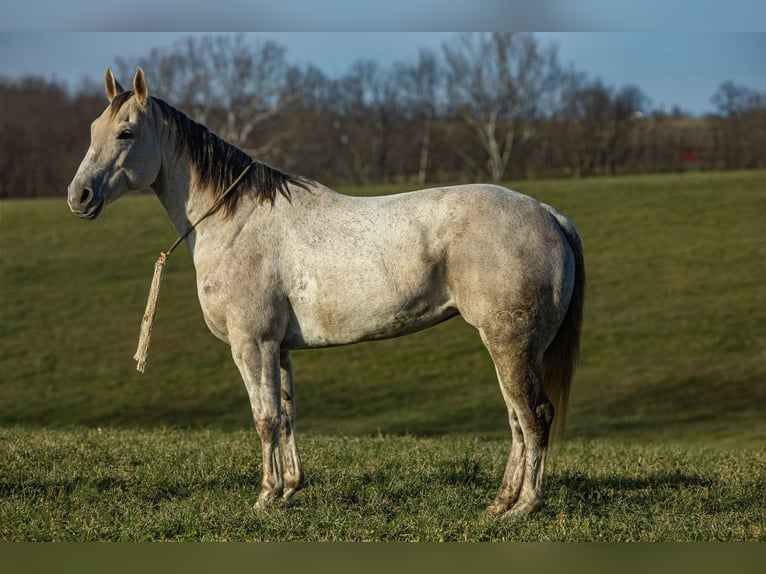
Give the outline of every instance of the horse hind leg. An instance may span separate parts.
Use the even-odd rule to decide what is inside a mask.
[[[294,387],[291,354],[286,351],[280,354],[281,403],[280,432],[280,447],[283,459],[283,500],[287,501],[299,490],[304,486],[304,476],[300,455],[297,446],[295,435],[295,423],[296,415],[294,401]]]
[[[518,499],[524,475],[524,462],[525,448],[523,434],[516,414],[512,407],[509,407],[509,419],[512,435],[512,444],[499,491],[489,508],[489,512],[494,515],[500,515],[507,511]]]
[[[527,516],[540,510],[543,504],[542,487],[550,428],[553,418],[553,406],[546,395],[541,374],[541,353],[528,349],[519,349],[516,343],[498,338],[493,339],[482,332],[482,337],[494,361],[502,394],[508,410],[513,442],[501,484],[497,494],[489,509],[491,513],[515,516]]]

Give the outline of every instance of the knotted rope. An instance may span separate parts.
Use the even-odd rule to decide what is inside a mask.
[[[187,230],[184,234],[180,236],[166,252],[161,252],[156,262],[145,312],[142,319],[138,345],[134,358],[137,362],[137,371],[144,373],[148,359],[148,352],[158,300],[160,286],[164,267],[170,255],[177,247],[201,222],[219,209],[230,192],[235,188],[248,172],[255,162],[251,162],[224,192],[220,194],[211,207],[193,224]]]

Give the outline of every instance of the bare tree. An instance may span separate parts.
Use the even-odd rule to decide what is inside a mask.
[[[87,148],[89,123],[104,109],[102,90],[96,98],[93,94],[82,92],[73,98],[63,84],[38,77],[27,76],[16,82],[9,82],[0,77],[0,198],[11,197],[40,197],[60,194],[65,187]]]
[[[254,131],[279,113],[292,97],[285,92],[287,66],[285,59],[286,48],[273,41],[248,40],[243,34],[230,35],[208,35],[200,37],[190,36],[167,48],[153,48],[147,56],[134,63],[119,58],[116,67],[120,75],[131,78],[134,65],[141,65],[147,74],[150,84],[157,87],[156,92],[176,105],[182,106],[195,120],[208,126],[222,137],[257,156],[268,153],[282,135],[275,134],[267,141],[255,143],[252,138]]]
[[[610,120],[612,92],[599,81],[590,81],[582,74],[573,74],[568,79],[564,94],[560,115],[561,121],[559,125],[560,136],[565,143],[566,153],[562,154],[562,161],[571,165],[572,173],[576,175],[595,175],[606,163],[607,143],[609,135],[608,130]]]
[[[558,75],[557,51],[554,46],[543,48],[531,33],[491,33],[466,33],[443,45],[448,71],[447,91],[451,102],[465,122],[471,127],[486,155],[486,166],[488,174],[493,181],[498,181],[504,176],[515,147],[525,135],[525,127],[542,113],[554,90]]]
[[[347,160],[350,172],[355,182],[362,183],[383,182],[389,180],[392,170],[390,165],[393,145],[393,137],[398,128],[401,117],[401,99],[392,74],[389,70],[382,68],[373,60],[356,60],[347,73],[335,83],[335,96],[332,108],[338,116],[334,128],[342,145],[342,153]]]
[[[419,125],[419,146],[417,180],[418,184],[423,185],[427,181],[432,145],[432,134],[439,110],[443,107],[440,103],[444,100],[444,69],[434,52],[426,49],[421,49],[417,60],[412,64],[401,64],[394,70],[403,96],[405,107],[414,122]]]
[[[710,99],[717,112],[703,118],[651,109],[649,100],[636,86],[611,87],[572,68],[560,70],[555,49],[540,46],[531,34],[480,34],[458,35],[438,53],[422,50],[416,59],[384,67],[369,61],[356,61],[341,77],[330,77],[311,64],[291,66],[281,45],[240,35],[187,37],[168,47],[152,49],[135,61],[118,60],[116,70],[127,86],[137,63],[145,68],[155,93],[256,157],[332,185],[414,181],[463,181],[483,178],[575,176],[659,172],[683,169],[753,169],[766,167],[766,94],[731,82],[723,82]],[[0,76],[0,198],[57,194],[65,187],[88,145],[88,124],[104,109],[103,82],[87,80],[77,87],[30,76],[13,81]]]
[[[741,115],[755,108],[766,106],[766,96],[744,86],[737,85],[731,81],[726,81],[721,84],[711,98],[711,102],[715,105],[721,115],[729,118]]]
[[[727,81],[720,85],[710,100],[717,108],[720,114],[714,120],[716,146],[716,155],[722,158],[722,166],[728,170],[741,167],[750,168],[761,167],[766,164],[766,155],[763,142],[766,141],[766,95],[746,87]]]
[[[562,104],[557,118],[561,130],[559,136],[568,148],[561,161],[572,165],[572,172],[579,175],[615,174],[627,164],[629,156],[636,151],[637,144],[634,133],[639,121],[646,116],[649,101],[645,94],[635,86],[627,85],[617,91],[604,85],[600,80],[590,80],[580,74],[569,74],[563,91]]]

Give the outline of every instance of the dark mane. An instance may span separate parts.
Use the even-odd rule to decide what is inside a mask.
[[[250,192],[260,201],[268,201],[273,204],[278,193],[290,200],[290,184],[307,190],[312,182],[305,178],[289,174],[262,162],[256,161],[239,148],[225,141],[204,126],[194,121],[185,114],[159,98],[151,97],[151,101],[161,110],[167,128],[175,140],[175,151],[177,156],[186,151],[202,185],[215,197],[226,189],[241,173],[249,164],[254,163],[243,180],[224,200],[222,206],[225,214],[229,215],[235,211],[240,198]],[[131,90],[116,95],[110,105],[110,113],[113,117],[133,94]]]

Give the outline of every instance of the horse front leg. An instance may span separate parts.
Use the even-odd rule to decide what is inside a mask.
[[[296,415],[294,399],[294,383],[290,351],[283,351],[280,355],[281,406],[280,446],[283,458],[284,468],[284,487],[283,498],[286,502],[295,492],[302,488],[304,480],[304,475],[295,437],[295,423]]]
[[[280,425],[281,421],[280,404],[280,373],[279,344],[272,342],[256,342],[246,337],[240,340],[231,340],[233,358],[239,369],[246,387],[255,424],[262,446],[263,475],[260,494],[254,506],[256,510],[264,508],[280,497],[283,491],[282,457],[280,451]]]

